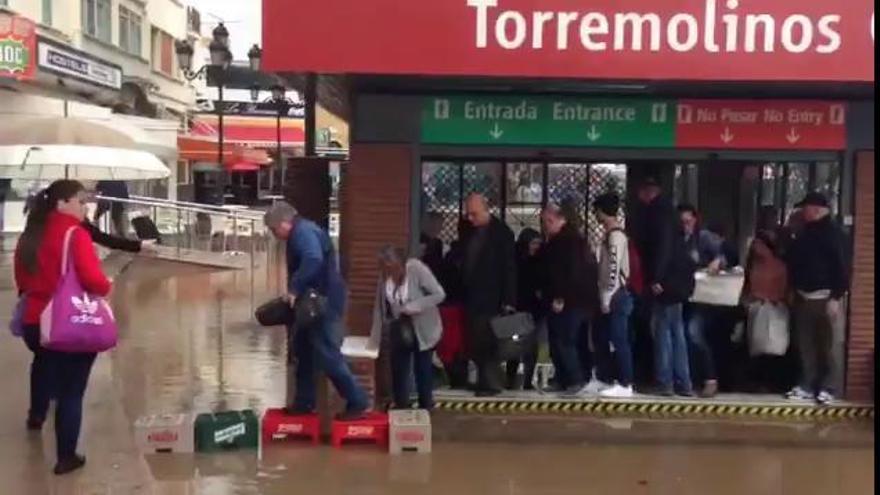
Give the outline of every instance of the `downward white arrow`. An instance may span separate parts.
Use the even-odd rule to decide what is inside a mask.
[[[489,131],[490,136],[494,139],[496,140],[500,139],[503,135],[505,131],[501,130],[497,122],[496,122],[493,129]]]
[[[600,138],[601,138],[601,133],[599,133],[595,125],[591,126],[590,130],[587,134],[588,139],[589,139],[594,142]]]
[[[725,127],[725,129],[724,133],[720,136],[722,141],[726,144],[728,144],[734,140],[735,136],[730,130],[729,127]]]
[[[796,128],[792,127],[790,131],[787,135],[786,137],[788,141],[790,144],[794,144],[798,142],[801,138],[796,129]]]

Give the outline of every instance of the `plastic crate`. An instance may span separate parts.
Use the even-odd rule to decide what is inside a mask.
[[[255,413],[250,410],[200,414],[195,420],[196,451],[201,452],[214,452],[218,451],[251,448],[257,448],[259,443],[259,422]]]
[[[192,414],[161,414],[144,416],[135,421],[134,426],[136,443],[142,452],[153,453],[159,452],[190,453],[194,452],[194,428]]]
[[[341,421],[333,420],[331,427],[331,442],[334,447],[341,447],[343,443],[353,441],[368,442],[372,442],[382,447],[387,447],[389,430],[388,415],[380,413],[371,413],[364,418],[354,421]]]
[[[389,453],[398,454],[404,452],[430,453],[432,445],[432,431],[430,413],[425,410],[397,410],[389,412]]]
[[[268,409],[265,413],[262,420],[262,433],[264,443],[276,440],[284,440],[294,438],[307,438],[311,440],[313,444],[317,445],[320,440],[320,419],[317,414],[299,415],[287,415],[283,409]]]

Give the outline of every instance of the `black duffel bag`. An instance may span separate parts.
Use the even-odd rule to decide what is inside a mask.
[[[402,351],[406,351],[417,350],[418,343],[412,319],[409,315],[402,315],[389,323],[389,330],[391,342],[394,349]]]
[[[525,312],[495,317],[490,322],[490,326],[496,341],[496,351],[498,359],[505,361],[520,358],[535,337],[536,326],[532,314]]]
[[[294,305],[294,316],[297,329],[308,329],[316,325],[324,316],[326,312],[327,302],[327,298],[319,294],[316,290],[310,289],[298,297]]]
[[[263,326],[269,327],[276,326],[286,326],[294,323],[294,312],[286,298],[282,297],[278,297],[267,302],[257,308],[255,312],[255,319]]]

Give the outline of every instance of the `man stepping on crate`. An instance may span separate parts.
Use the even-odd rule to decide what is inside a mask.
[[[281,202],[273,206],[265,215],[265,223],[275,237],[286,242],[288,281],[288,301],[294,309],[296,324],[290,330],[293,334],[293,351],[297,357],[296,374],[296,389],[294,403],[286,412],[293,415],[314,413],[316,402],[315,370],[318,366],[324,371],[338,392],[347,402],[346,410],[337,416],[337,420],[351,421],[363,418],[368,406],[367,395],[357,383],[341,352],[343,339],[342,318],[346,301],[346,286],[338,270],[335,249],[328,234],[314,223],[300,216],[295,208],[287,203]]]

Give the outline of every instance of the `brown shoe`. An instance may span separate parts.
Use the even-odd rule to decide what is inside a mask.
[[[702,398],[712,398],[716,396],[718,392],[718,384],[717,380],[707,380],[704,382],[704,386],[699,395]]]

